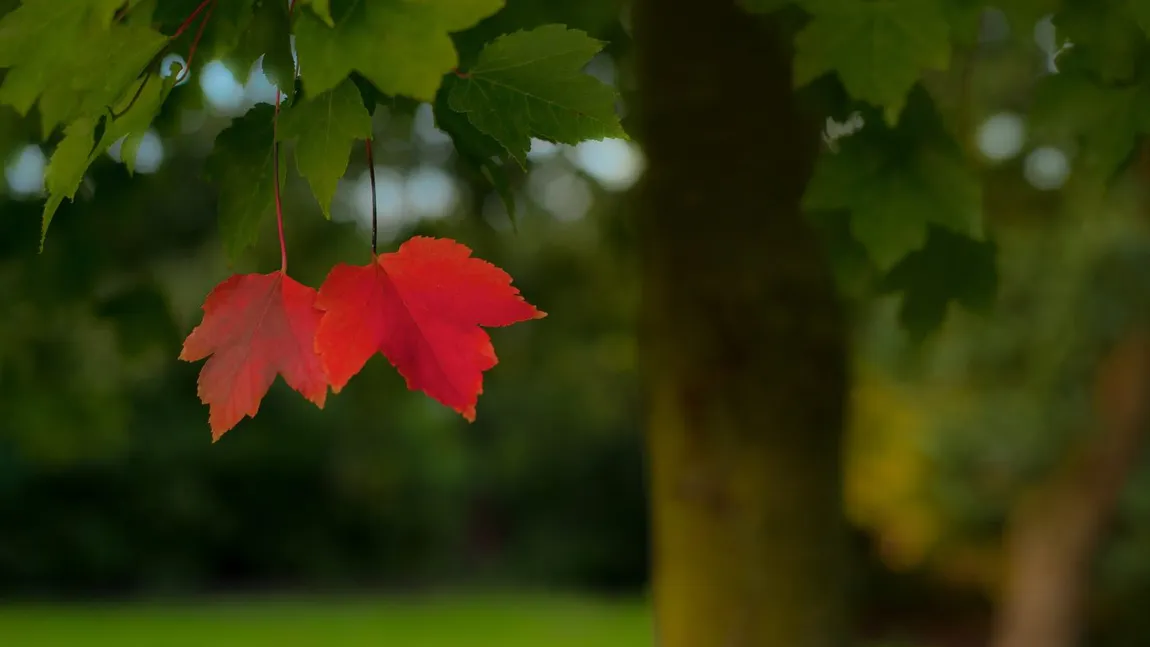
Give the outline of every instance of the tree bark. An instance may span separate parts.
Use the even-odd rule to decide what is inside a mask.
[[[1089,586],[1091,561],[1117,505],[1122,486],[1132,470],[1146,430],[1148,414],[1146,395],[1150,386],[1150,336],[1139,332],[1130,335],[1103,359],[1096,374],[1094,403],[1098,426],[1068,458],[1065,465],[1019,502],[1008,524],[1006,543],[1007,568],[997,627],[991,643],[993,647],[1074,647],[1081,639],[1084,603]]]
[[[847,385],[846,326],[830,270],[814,233],[801,216],[800,199],[819,147],[819,122],[796,108],[792,90],[790,36],[747,14],[731,0],[636,0],[632,19],[637,53],[637,127],[649,161],[637,214],[643,272],[640,342],[646,394],[653,543],[653,590],[657,644],[661,647],[830,647],[844,644],[848,633],[844,575],[846,541],[841,502],[841,446]]]

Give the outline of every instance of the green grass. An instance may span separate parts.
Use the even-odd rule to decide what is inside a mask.
[[[646,647],[651,644],[651,629],[646,607],[639,601],[617,602],[541,595],[402,598],[239,599],[201,602],[71,605],[0,605],[0,645],[7,647],[489,647]]]

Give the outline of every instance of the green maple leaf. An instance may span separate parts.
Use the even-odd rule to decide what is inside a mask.
[[[883,108],[887,123],[897,123],[909,92],[925,70],[945,70],[949,64],[951,49],[947,16],[940,0],[809,0],[805,6],[812,15],[811,21],[795,38],[794,84],[800,87],[827,73],[835,72],[852,97]]]
[[[354,141],[370,139],[372,132],[372,120],[355,85],[348,79],[334,89],[296,104],[280,116],[280,140],[296,139],[295,158],[300,174],[307,179],[326,217],[330,219],[330,206],[340,178],[345,174]]]
[[[120,158],[128,171],[130,175],[134,175],[136,168],[136,162],[140,146],[148,130],[133,130],[123,137],[120,149]]]
[[[983,312],[990,308],[995,300],[998,281],[996,254],[997,250],[993,243],[975,240],[932,225],[925,247],[907,256],[886,275],[882,286],[887,291],[902,292],[903,298],[899,316],[901,322],[913,339],[921,340],[939,327],[945,319],[949,305],[954,301],[971,311]]]
[[[303,0],[303,4],[307,5],[322,21],[330,27],[334,27],[334,21],[331,14],[330,0]]]
[[[440,92],[433,106],[433,113],[436,125],[451,138],[457,154],[469,167],[483,176],[492,186],[503,203],[514,228],[516,225],[516,205],[505,165],[506,151],[497,141],[479,130],[468,120],[466,116],[451,109],[448,104],[448,98],[456,80],[449,79]]]
[[[122,97],[113,115],[102,115],[99,119],[89,116],[80,117],[65,128],[64,137],[57,146],[46,169],[45,182],[49,196],[43,212],[41,249],[53,216],[65,198],[72,199],[87,170],[97,158],[119,139],[126,139],[121,146],[121,156],[130,172],[134,170],[134,162],[140,139],[147,130],[174,86],[176,77],[171,75],[166,80],[150,75],[139,90]],[[100,137],[96,138],[97,130],[102,130]]]
[[[1071,70],[1043,78],[1037,87],[1029,125],[1036,138],[1057,141],[1073,141],[1079,149],[1076,162],[1080,169],[1096,172],[1104,177],[1110,177],[1121,168],[1134,151],[1139,134],[1150,133],[1150,88],[1143,84],[1110,86],[1093,80],[1083,73]]]
[[[275,179],[273,169],[273,107],[265,104],[254,107],[217,136],[212,152],[206,163],[208,175],[219,187],[218,207],[221,233],[227,255],[233,262],[249,247],[257,241],[262,220],[273,211]],[[284,179],[287,170],[281,164],[280,181]]]
[[[825,250],[825,255],[841,294],[852,300],[864,300],[873,297],[874,282],[877,277],[877,269],[866,250],[852,233],[850,227],[850,214],[842,211],[824,211],[808,213],[809,220],[817,232]]]
[[[134,174],[136,158],[140,142],[175,85],[178,76],[172,74],[163,79],[155,75],[147,77],[138,92],[122,99],[122,105],[117,106],[114,113],[117,117],[107,126],[94,154],[98,154],[107,150],[114,142],[123,139],[120,149],[120,156],[129,172]]]
[[[915,91],[905,117],[896,129],[887,129],[881,121],[866,124],[860,132],[839,141],[837,151],[825,150],[817,162],[814,174],[804,194],[804,208],[811,211],[849,210],[851,234],[863,245],[878,268],[885,271],[926,243],[930,225],[940,225],[958,233],[978,237],[981,229],[981,185],[975,172],[968,166],[956,144],[949,137],[924,92]]]
[[[503,8],[503,0],[374,0],[370,1],[338,0],[331,5],[334,27],[330,27],[312,12],[298,14],[295,32],[301,74],[306,92],[315,96],[334,88],[353,71],[357,71],[385,94],[407,96],[424,101],[432,101],[445,75],[458,65],[457,53],[449,34],[468,28]]]
[[[72,200],[90,164],[95,139],[96,119],[85,117],[74,122],[65,129],[64,136],[54,151],[45,170],[45,186],[48,192],[48,198],[43,211],[40,248],[42,252],[48,229],[55,213],[65,198]]]
[[[108,27],[112,22],[114,17],[121,7],[132,8],[133,5],[138,4],[139,0],[133,0],[132,2],[126,3],[121,0],[89,0],[91,14],[98,24],[104,27]]]
[[[149,28],[132,25],[117,25],[106,31],[99,32],[84,45],[85,54],[77,59],[77,63],[72,69],[72,74],[76,75],[70,87],[82,97],[79,108],[81,113],[88,114],[105,110],[121,97],[130,87],[136,87],[142,72],[168,42],[167,37]]]
[[[87,3],[92,16],[99,25],[105,28],[112,24],[114,18],[122,12],[126,20],[139,20],[143,23],[148,23],[155,7],[148,5],[153,5],[159,0],[80,0]],[[142,4],[144,8],[137,8]]]
[[[295,63],[292,55],[290,38],[291,28],[287,4],[280,0],[256,0],[255,7],[246,23],[246,28],[228,61],[230,67],[240,74],[240,79],[246,79],[257,59],[263,57],[262,66],[263,72],[276,87],[290,93],[295,77]],[[241,5],[251,4],[246,2]]]
[[[59,125],[69,123],[77,114],[80,102],[80,95],[65,84],[46,86],[36,101],[41,122],[41,139],[48,140]],[[14,81],[24,68],[18,68],[12,72]],[[10,86],[0,89],[0,93]]]
[[[46,138],[59,124],[104,111],[140,77],[141,73],[169,40],[149,27],[133,23],[103,25],[84,11],[84,5],[43,0],[31,0],[0,20],[0,67],[10,68],[0,89],[0,102],[12,106],[25,115],[39,98],[43,133]],[[105,7],[95,0],[96,17],[103,19]]]
[[[49,111],[55,113],[71,111],[71,107],[61,107],[75,99],[67,84],[58,82],[67,78],[68,67],[76,57],[71,48],[74,43],[83,41],[85,28],[84,13],[71,4],[49,0],[29,0],[0,19],[0,68],[9,68],[0,89],[0,104],[12,106],[20,115],[26,115],[47,86],[50,79],[56,81],[54,99]],[[44,130],[50,132],[52,128],[46,126]]]
[[[364,105],[370,115],[374,116],[376,108],[380,105],[386,106],[390,115],[395,116],[400,115],[413,116],[422,102],[407,97],[387,95],[381,92],[360,74],[352,73],[349,78],[358,90]]]
[[[611,137],[626,138],[615,109],[616,91],[581,70],[604,45],[581,31],[568,29],[562,25],[546,25],[529,31],[522,31],[503,36],[484,47],[476,62],[450,91],[449,108],[464,114],[477,129],[498,141],[522,167],[526,167],[526,157],[532,137],[556,143],[572,144]]]
[[[929,225],[935,223],[962,232],[975,232],[979,218],[980,192],[977,180],[961,161],[944,154],[922,153],[913,160],[888,167],[882,157],[854,146],[844,146],[842,152],[827,154],[820,160],[804,201],[805,208],[813,210],[848,209],[851,213],[851,231],[880,269],[888,269],[907,255],[925,244]]]
[[[27,59],[31,53],[51,52],[54,46],[58,48],[62,40],[59,36],[68,36],[83,24],[84,11],[77,11],[76,4],[54,0],[27,0],[14,10],[4,15],[0,22],[0,67],[10,67]]]

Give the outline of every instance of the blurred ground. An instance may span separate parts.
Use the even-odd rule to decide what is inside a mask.
[[[162,602],[135,604],[20,605],[0,607],[0,636],[4,645],[15,647],[204,647],[354,647],[391,644],[412,647],[637,647],[651,644],[649,620],[643,602],[522,594],[436,597],[403,601],[391,598],[325,596],[320,598],[226,598],[192,603]]]

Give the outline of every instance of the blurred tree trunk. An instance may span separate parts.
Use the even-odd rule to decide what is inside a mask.
[[[653,540],[653,583],[658,647],[829,647],[845,644],[848,628],[844,598],[845,527],[841,510],[841,446],[847,379],[844,314],[819,244],[800,213],[800,199],[819,146],[819,122],[794,107],[789,36],[742,11],[733,0],[636,0],[632,19],[637,53],[637,126],[649,160],[638,215],[644,286],[640,338],[646,392]]]
[[[1075,647],[1081,639],[1085,598],[1090,586],[1090,565],[1116,507],[1121,490],[1135,463],[1147,426],[1148,409],[1145,396],[1150,390],[1150,336],[1140,331],[1130,335],[1104,358],[1095,377],[1094,405],[1099,426],[1069,456],[1062,468],[1018,503],[1008,523],[1006,542],[1007,567],[999,617],[991,647]]]

